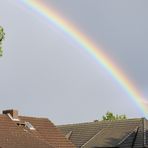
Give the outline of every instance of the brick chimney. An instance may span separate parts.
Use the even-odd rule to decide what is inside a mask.
[[[12,118],[14,119],[18,119],[18,111],[13,109],[8,109],[10,110],[3,110],[2,113],[8,115],[8,114],[11,115]]]

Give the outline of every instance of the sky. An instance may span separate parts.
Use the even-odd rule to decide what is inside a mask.
[[[125,91],[110,75],[101,65],[97,64],[95,60],[86,52],[71,40],[65,37],[56,27],[54,28],[49,22],[36,12],[30,9],[19,0],[7,0],[1,1],[0,10],[0,25],[4,28],[6,35],[3,43],[4,53],[0,60],[0,110],[13,108],[19,110],[19,114],[28,116],[47,117],[56,124],[74,123],[81,122],[87,122],[99,119],[108,111],[118,114],[126,114],[128,118],[143,117],[141,110],[136,105]],[[43,0],[41,1],[55,10],[89,38],[109,56],[113,60],[134,84],[145,98],[148,98],[148,71],[147,67],[148,59],[148,46],[147,42],[148,36],[148,0],[109,0],[76,0],[72,1],[62,0]]]

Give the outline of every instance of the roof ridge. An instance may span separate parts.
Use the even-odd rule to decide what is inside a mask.
[[[40,117],[28,116],[20,116],[22,115],[19,116],[17,117],[28,118],[41,119],[47,119],[50,120],[48,118],[44,117]]]
[[[87,124],[96,123],[94,122],[83,122],[81,123],[72,123],[59,125],[55,125],[58,127],[67,126],[79,125],[83,124]]]
[[[108,128],[110,127],[111,123],[105,128],[103,128],[98,132],[91,138],[80,147],[82,148],[88,143],[90,143],[88,142],[92,140],[102,132]]]
[[[135,128],[127,135],[116,145],[119,146],[132,134],[134,133],[132,132],[135,132],[136,130],[136,133],[139,128],[139,126],[135,126],[137,127]]]
[[[98,133],[91,137],[88,141],[84,143],[81,147],[82,148],[93,139],[103,131],[107,128],[102,128],[104,129],[101,129]]]
[[[134,147],[137,136],[139,129],[139,127],[137,127],[137,129],[135,131],[134,140],[133,138],[132,144],[132,148]]]
[[[96,121],[87,122],[77,123],[73,123],[58,125],[55,126],[59,127],[69,126],[78,125],[83,125],[87,124],[85,125],[90,124],[103,123],[111,123],[116,122],[120,122],[124,121],[122,122],[129,121],[138,120],[139,121],[144,119],[146,118],[141,117],[143,118],[132,118],[126,119],[122,120],[124,119],[118,120],[114,120],[110,121],[108,120],[104,120],[98,121],[100,120]]]

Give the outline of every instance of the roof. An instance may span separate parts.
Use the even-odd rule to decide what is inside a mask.
[[[3,148],[27,148],[25,147],[32,148],[75,148],[74,144],[73,144],[67,139],[65,137],[61,132],[60,130],[56,128],[56,127],[51,121],[46,118],[38,118],[32,117],[18,116],[19,121],[15,119],[16,120],[12,120],[7,114],[0,114],[0,147]],[[28,127],[26,126],[27,124],[25,123],[29,123]]]
[[[71,140],[77,147],[86,148],[107,147],[123,147],[127,148],[129,147],[140,148],[147,147],[148,141],[148,131],[147,133],[148,127],[148,121],[144,118],[139,118],[137,119],[118,120],[114,121],[99,121],[84,123],[74,124],[62,125],[57,127],[65,134],[69,140]]]
[[[44,140],[51,145],[57,148],[75,148],[74,144],[73,144],[67,139],[66,139],[64,135],[52,122],[46,118],[41,118],[25,117],[21,116],[19,117],[22,121],[26,121],[30,122],[35,128],[36,130],[35,134],[33,131],[33,134],[37,137],[38,137],[43,140]]]

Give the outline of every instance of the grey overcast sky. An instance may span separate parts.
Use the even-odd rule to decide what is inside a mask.
[[[20,114],[25,115],[41,117],[47,117],[57,124],[91,121],[97,119],[101,119],[102,115],[109,111],[119,114],[126,114],[129,118],[138,117],[142,117],[142,113],[121,86],[99,65],[94,61],[92,57],[83,50],[79,49],[77,45],[75,47],[59,33],[52,29],[49,22],[42,17],[36,12],[29,9],[19,0],[1,0],[0,7],[0,25],[4,27],[6,35],[4,43],[4,54],[0,61],[0,109],[14,108],[19,110]],[[139,89],[144,97],[148,99],[148,70],[147,66],[148,60],[148,1],[146,0],[59,0],[41,0],[51,7],[52,7],[63,16],[89,37],[99,46],[103,47],[103,49],[127,75],[130,80],[132,80]]]

